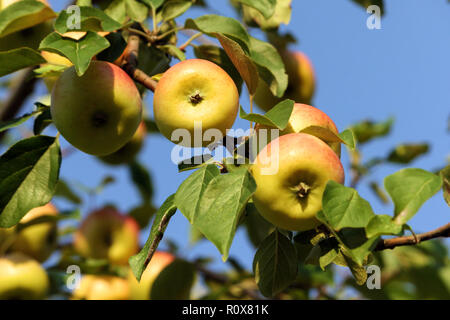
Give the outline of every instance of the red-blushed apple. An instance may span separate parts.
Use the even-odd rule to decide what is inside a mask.
[[[312,229],[321,224],[316,218],[317,213],[322,207],[322,196],[326,185],[329,180],[333,180],[339,183],[344,183],[344,172],[343,167],[337,155],[325,142],[314,136],[302,133],[290,133],[273,140],[260,152],[251,168],[252,173],[257,185],[253,200],[257,210],[267,220],[279,228],[295,231],[302,231]]]
[[[152,285],[157,277],[161,272],[165,268],[175,260],[175,256],[169,253],[161,251],[156,251],[153,256],[152,259],[143,273],[140,282],[137,282],[136,278],[130,270],[128,278],[130,285],[131,294],[130,296],[132,300],[149,300],[150,298]]]
[[[267,85],[264,81],[259,81],[257,90],[254,97],[255,103],[262,109],[266,111],[270,110],[275,105],[285,99],[290,99],[296,102],[310,104],[315,91],[315,73],[311,61],[303,52],[297,51],[282,51],[281,56],[283,61],[288,75],[288,86],[282,98],[279,98],[273,95]]]
[[[0,300],[17,300],[42,299],[46,297],[49,287],[49,280],[46,272],[38,262],[27,256],[22,253],[16,252],[0,257]]]
[[[110,263],[118,265],[127,265],[128,259],[138,251],[138,245],[139,227],[136,221],[132,218],[122,214],[112,207],[105,207],[90,214],[84,219],[80,227],[74,234],[74,248],[80,255],[86,258],[103,259],[107,259]]]
[[[52,91],[51,100],[51,113],[54,124],[67,141],[80,150],[93,155],[105,155],[113,153],[125,145],[132,137],[140,124],[142,114],[141,97],[133,81],[122,69],[111,63],[103,61],[91,61],[90,66],[80,78],[73,67],[66,69],[58,79]]]
[[[71,299],[76,300],[128,300],[130,295],[129,285],[127,280],[116,276],[106,275],[88,275],[83,275],[80,281],[79,286],[73,291]]]
[[[336,126],[329,116],[322,111],[310,105],[295,103],[287,127],[283,130],[279,132],[279,136],[291,133],[297,133],[311,126],[316,126],[330,130],[330,131],[338,136],[339,132]],[[258,124],[254,127],[257,133],[260,129],[267,129],[267,142],[271,141],[270,130],[275,127]],[[329,142],[328,144],[336,153],[340,158],[341,150],[341,144],[338,142]]]
[[[56,248],[57,244],[57,227],[56,222],[44,222],[29,226],[19,231],[15,237],[10,249],[13,251],[19,251],[41,262],[45,261],[53,252]],[[38,207],[31,210],[20,220],[20,223],[26,223],[40,217],[49,215],[54,216],[58,215],[58,210],[50,202],[44,206]]]
[[[143,145],[147,130],[144,122],[142,121],[135,133],[130,141],[125,144],[124,146],[115,152],[109,155],[99,157],[102,161],[108,164],[113,165],[127,164],[134,160],[137,155],[141,149]]]
[[[194,136],[195,122],[201,122],[201,129],[203,133],[209,129],[216,129],[222,136],[226,134],[226,130],[231,128],[236,118],[239,105],[239,96],[237,88],[231,77],[220,67],[212,62],[201,59],[189,59],[175,65],[165,72],[156,87],[153,100],[154,116],[158,128],[165,137],[174,142],[179,137],[171,137],[176,129],[186,129],[190,136],[180,142],[182,146],[197,147],[206,146],[212,142],[201,138],[197,141]]]

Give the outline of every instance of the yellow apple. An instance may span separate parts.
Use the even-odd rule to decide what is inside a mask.
[[[155,280],[160,273],[165,268],[175,260],[175,258],[172,254],[160,251],[154,252],[154,254],[149,264],[143,273],[140,282],[138,282],[133,274],[130,269],[128,279],[130,284],[131,296],[130,296],[132,300],[149,300],[151,293],[151,288]]]
[[[312,135],[301,133],[290,133],[273,140],[259,153],[251,169],[257,185],[257,190],[253,196],[253,200],[256,208],[264,218],[276,226],[286,230],[301,231],[312,229],[320,224],[316,217],[317,212],[321,210],[323,192],[328,181],[333,180],[339,183],[344,183],[344,171],[341,163],[335,152],[323,141]]]
[[[49,280],[46,272],[38,262],[21,253],[15,252],[2,257],[0,257],[0,299],[4,300],[5,299],[41,299],[45,298],[49,288]]]
[[[43,64],[42,63],[41,67],[44,67],[48,65],[48,64],[61,66],[65,67],[69,67],[73,65],[70,60],[56,53],[51,52],[47,51],[42,51],[41,54],[44,59],[49,63]],[[51,74],[44,77],[43,80],[49,92],[51,92],[54,86],[54,85],[59,77],[60,73],[54,73],[56,74]]]
[[[287,127],[283,130],[279,132],[279,136],[291,133],[297,133],[311,126],[318,126],[329,130],[338,136],[339,132],[336,126],[329,116],[322,111],[310,105],[295,103]],[[270,130],[275,128],[274,127],[258,124],[254,127],[257,134],[259,130],[263,129],[267,130],[267,143],[271,140]],[[341,144],[338,142],[329,142],[328,144],[336,153],[340,158],[341,148]]]
[[[105,208],[92,212],[82,223],[80,227],[74,234],[74,247],[79,254],[85,258],[104,259],[108,259],[112,264],[123,265],[128,264],[128,259],[138,251],[138,245],[139,227],[136,221],[132,218],[122,214],[112,207],[105,207]]]
[[[315,90],[315,73],[311,62],[307,56],[303,53],[298,51],[285,51],[280,53],[288,75],[288,86],[283,97],[279,98],[273,95],[267,85],[264,81],[259,81],[257,90],[254,97],[255,103],[262,109],[266,111],[270,110],[275,105],[285,99],[290,99],[296,102],[310,104]]]
[[[132,138],[129,142],[128,142],[121,148],[117,151],[109,155],[99,157],[102,161],[108,164],[113,165],[117,165],[129,163],[135,158],[141,149],[143,145],[144,139],[146,135],[146,127],[144,122],[142,121]]]
[[[164,73],[155,90],[153,104],[155,121],[160,132],[168,139],[172,141],[172,133],[177,129],[186,129],[190,135],[190,139],[183,139],[180,144],[184,146],[197,147],[205,146],[213,142],[200,138],[198,143],[194,139],[195,121],[200,122],[203,133],[209,129],[217,129],[219,134],[225,135],[227,129],[231,128],[236,118],[239,104],[239,95],[235,84],[231,77],[219,66],[209,61],[201,59],[189,59],[176,64]]]
[[[72,299],[79,300],[128,300],[130,292],[129,285],[126,280],[116,276],[104,275],[84,275],[81,279],[78,287],[72,292]]]
[[[105,155],[113,153],[125,145],[132,137],[136,131],[141,121],[142,108],[140,95],[133,81],[122,69],[111,63],[103,61],[92,61],[88,69],[80,78],[77,74],[74,67],[67,68],[58,79],[52,91],[51,100],[51,113],[54,124],[67,141],[80,150],[93,155]]]
[[[55,222],[46,222],[29,226],[18,232],[10,249],[13,251],[20,251],[41,262],[46,260],[54,251],[57,245],[57,227]],[[49,202],[47,205],[35,208],[31,210],[21,219],[20,223],[26,223],[41,216],[50,215],[54,216],[58,214],[58,210]]]

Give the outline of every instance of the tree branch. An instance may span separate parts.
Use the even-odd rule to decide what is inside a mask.
[[[0,111],[0,122],[5,122],[13,119],[17,114],[25,101],[32,92],[37,81],[36,77],[34,77],[33,68],[23,69],[18,75],[17,78],[13,80],[13,83],[11,87],[10,94],[6,101],[2,105]],[[6,131],[0,132],[0,140],[2,138]]]
[[[387,249],[392,249],[399,246],[412,245],[418,244],[418,243],[429,240],[441,237],[450,237],[450,223],[431,231],[413,236],[406,236],[389,239],[381,239],[373,251],[379,251]]]

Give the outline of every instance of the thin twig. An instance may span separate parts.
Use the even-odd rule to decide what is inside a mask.
[[[201,32],[197,33],[193,35],[183,44],[179,46],[179,49],[183,51],[185,51],[185,50],[192,42],[193,41],[203,35],[203,34],[204,33]]]
[[[413,236],[406,236],[389,239],[384,239],[380,240],[374,250],[379,251],[387,249],[392,249],[399,246],[414,245],[421,242],[441,237],[450,237],[450,223],[447,224],[436,229],[431,231]]]
[[[0,122],[5,122],[13,119],[17,114],[20,110],[23,104],[30,94],[34,91],[34,87],[37,81],[37,79],[34,75],[32,67],[27,69],[22,70],[17,77],[17,79],[14,79],[10,90],[10,94],[6,101],[2,105],[0,109]],[[0,132],[0,141],[1,139],[6,131],[2,131],[4,132]]]

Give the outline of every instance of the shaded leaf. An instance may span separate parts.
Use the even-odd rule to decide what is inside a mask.
[[[277,1],[275,0],[236,0],[236,1],[253,8],[259,11],[264,17],[264,18],[268,19],[274,14]]]
[[[184,300],[190,298],[190,292],[195,282],[196,269],[194,265],[186,260],[177,259],[176,260],[163,269],[157,277],[151,287],[151,291],[150,300]]]
[[[14,49],[9,51],[0,52],[0,77],[12,73],[21,69],[41,64],[47,61],[36,51],[30,48],[23,47],[23,48]]]
[[[411,162],[421,155],[426,154],[429,150],[429,144],[403,144],[396,146],[396,148],[389,153],[387,160],[395,163],[407,164]]]
[[[240,110],[240,117],[243,119],[254,122],[269,126],[275,127],[281,130],[285,129],[289,121],[293,108],[294,104],[293,100],[286,99],[279,103],[266,113],[265,115],[255,114],[254,113],[246,114],[241,105]]]

